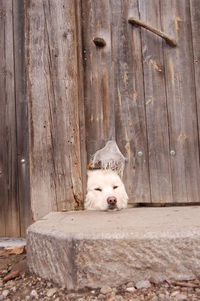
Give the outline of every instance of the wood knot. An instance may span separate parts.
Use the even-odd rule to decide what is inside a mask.
[[[99,37],[95,37],[93,40],[94,44],[98,47],[102,47],[101,48],[106,46],[106,42],[103,38]]]

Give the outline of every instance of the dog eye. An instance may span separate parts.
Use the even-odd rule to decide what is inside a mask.
[[[113,186],[113,189],[117,189],[119,187],[117,186]]]
[[[102,189],[100,188],[95,188],[96,191],[100,191],[101,193]]]

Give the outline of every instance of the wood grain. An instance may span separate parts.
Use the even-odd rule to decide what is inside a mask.
[[[141,28],[144,77],[146,110],[146,117],[148,138],[149,160],[150,179],[151,187],[151,197],[153,203],[167,203],[172,202],[172,192],[171,173],[169,149],[169,139],[168,122],[165,85],[165,73],[163,57],[162,40],[150,32]],[[140,19],[156,28],[161,29],[160,18],[160,8],[158,0],[152,0],[148,1],[140,0]]]
[[[86,193],[87,171],[87,162],[86,141],[86,128],[85,115],[84,94],[84,78],[83,57],[83,48],[82,33],[83,29],[82,18],[82,1],[80,0],[76,0],[76,6],[75,4],[76,12],[76,25],[77,31],[76,29],[77,39],[77,48],[78,68],[77,66],[78,72],[77,71],[78,81],[78,100],[79,122],[79,133],[80,145],[81,175],[82,184],[83,196],[83,200],[84,200]],[[79,208],[79,209],[83,209],[83,204],[81,201]]]
[[[197,122],[197,107],[195,89],[194,65],[193,58],[192,35],[191,25],[190,6],[189,1],[161,1],[161,9],[162,29],[171,35],[176,37],[179,46],[173,49],[168,47],[163,47],[164,53],[165,69],[167,100],[169,117],[170,149],[175,151],[175,155],[171,157],[172,184],[173,188],[173,201],[177,203],[180,202],[198,202],[200,193],[200,177],[199,154]],[[170,14],[166,14],[166,11],[170,11]]]
[[[195,92],[197,109],[198,129],[199,140],[198,141],[198,146],[200,149],[200,84],[199,86],[200,80],[200,37],[199,33],[200,23],[200,4],[198,0],[190,0],[190,14],[191,18],[192,34],[193,57],[194,68],[195,74]]]
[[[116,129],[116,134],[117,142],[122,152],[127,157],[124,179],[130,200],[130,203],[141,203],[150,202],[150,193],[148,161],[148,151],[146,131],[146,124],[143,79],[143,70],[141,52],[141,42],[140,29],[132,27],[128,22],[128,17],[131,15],[138,16],[138,10],[137,1],[118,1],[112,0],[112,53],[114,64],[115,94],[115,107]]]
[[[19,0],[15,0],[13,3],[13,31],[14,54],[15,68],[15,91],[16,113],[17,123],[16,121],[17,149],[17,160],[18,168],[17,181],[17,185],[18,189],[17,198],[19,203],[20,215],[20,228],[21,236],[25,236],[27,227],[32,223],[32,216],[30,200],[30,189],[29,166],[29,140],[28,117],[28,102],[26,84],[26,66],[25,43],[25,14],[24,5],[23,1]]]
[[[113,68],[111,37],[112,34],[111,29],[111,11],[110,2],[106,0],[99,1],[97,0],[82,1],[83,52],[85,78],[84,82],[85,100],[86,139],[86,147],[89,161],[94,152],[104,146],[107,140],[115,139],[114,91]],[[103,38],[106,42],[106,46],[102,48],[95,45],[93,41],[94,37],[98,37]]]
[[[17,197],[17,150],[16,127],[16,115],[14,71],[13,42],[13,35],[12,0],[2,0],[0,3],[0,64],[1,68],[0,70],[1,74],[0,79],[0,154],[0,167],[1,171],[0,178],[0,235],[8,235],[20,236],[19,210],[19,205]]]
[[[31,201],[35,219],[40,217],[53,210],[69,210],[81,206],[83,199],[81,177],[80,149],[78,108],[77,55],[76,21],[75,14],[75,1],[61,1],[28,1],[26,5],[27,13],[27,39],[28,75],[29,81],[28,85],[29,105],[30,135],[30,158],[31,180]]]

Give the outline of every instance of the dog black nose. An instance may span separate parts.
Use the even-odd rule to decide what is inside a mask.
[[[109,196],[107,199],[107,203],[110,205],[115,205],[117,202],[117,198],[114,196]]]

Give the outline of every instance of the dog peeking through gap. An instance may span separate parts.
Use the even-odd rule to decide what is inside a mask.
[[[91,170],[88,171],[87,192],[84,204],[84,208],[87,210],[108,210],[110,211],[119,210],[127,207],[128,201],[128,196],[126,192],[125,187],[121,179],[123,175],[124,166],[125,158],[121,153],[115,141],[108,141],[106,145],[103,149],[97,151],[94,156],[90,164]]]

